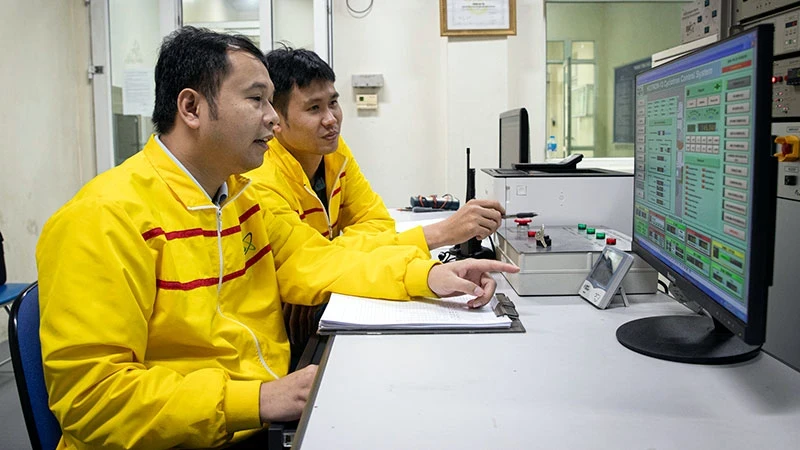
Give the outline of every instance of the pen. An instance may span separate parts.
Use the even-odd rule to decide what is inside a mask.
[[[517,218],[531,218],[537,216],[538,214],[534,212],[519,212],[521,213],[511,214],[506,214],[501,217],[502,219]]]
[[[427,212],[444,211],[441,209],[437,209],[429,207],[426,207],[416,206],[411,208],[411,211],[416,213]]]

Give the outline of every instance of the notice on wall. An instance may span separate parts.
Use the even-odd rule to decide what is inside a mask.
[[[614,130],[613,143],[634,143],[634,114],[635,100],[634,96],[635,90],[635,78],[637,74],[651,68],[651,58],[646,58],[614,69],[615,78],[614,101]]]
[[[681,29],[681,43],[687,43],[712,35],[718,34],[720,30],[721,14],[721,0],[695,0],[682,6]]]
[[[154,69],[136,68],[136,69],[124,69],[124,83],[122,92],[123,112],[124,115],[137,115],[149,117],[153,114],[155,92],[154,79]]]
[[[506,29],[510,27],[510,4],[509,0],[485,0],[481,1],[465,0],[447,0],[447,28],[450,30],[479,30]]]

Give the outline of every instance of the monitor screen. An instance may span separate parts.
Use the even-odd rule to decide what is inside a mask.
[[[499,123],[500,129],[499,134],[500,146],[499,144],[500,162],[500,168],[504,168],[511,169],[514,163],[529,163],[529,130],[528,115],[525,108],[521,108],[501,113]]]
[[[772,262],[773,247],[769,238],[774,232],[775,200],[775,171],[769,126],[771,93],[772,43],[771,27],[755,28],[638,75],[635,84],[635,130],[634,251],[669,278],[684,295],[704,308],[721,324],[750,344],[761,344],[764,338],[767,288],[771,282],[771,273],[765,273]]]

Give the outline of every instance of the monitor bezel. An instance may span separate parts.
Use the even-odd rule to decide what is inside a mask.
[[[530,130],[529,117],[526,108],[522,107],[503,112],[499,115],[498,126],[498,167],[503,168],[502,138],[503,136],[502,128],[503,120],[514,117],[519,117],[520,123],[518,156],[519,160],[518,163],[530,163]],[[513,166],[508,168],[513,168]]]
[[[751,249],[749,266],[747,318],[746,323],[717,302],[686,278],[675,271],[654,254],[641,245],[635,232],[632,241],[632,251],[675,284],[688,299],[696,302],[712,316],[748,344],[761,345],[765,339],[768,289],[772,282],[777,186],[777,163],[772,154],[771,114],[772,86],[767,80],[771,80],[773,69],[773,40],[774,28],[768,24],[757,26],[637,75],[642,76],[667,64],[672,64],[699,53],[710,50],[724,43],[747,34],[756,34],[754,86],[755,93],[753,133],[755,143],[763,143],[764,148],[758,146],[752,150],[753,164],[753,196],[748,203],[752,207],[750,234]],[[635,200],[632,221],[635,221]],[[757,297],[762,297],[762,301],[752,301]]]

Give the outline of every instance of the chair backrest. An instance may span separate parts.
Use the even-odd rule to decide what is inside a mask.
[[[24,418],[33,450],[50,450],[56,448],[61,436],[61,429],[48,404],[48,394],[45,386],[42,359],[41,344],[39,335],[40,315],[39,311],[38,284],[33,283],[21,293],[11,309],[9,324],[9,343],[14,372]]]

